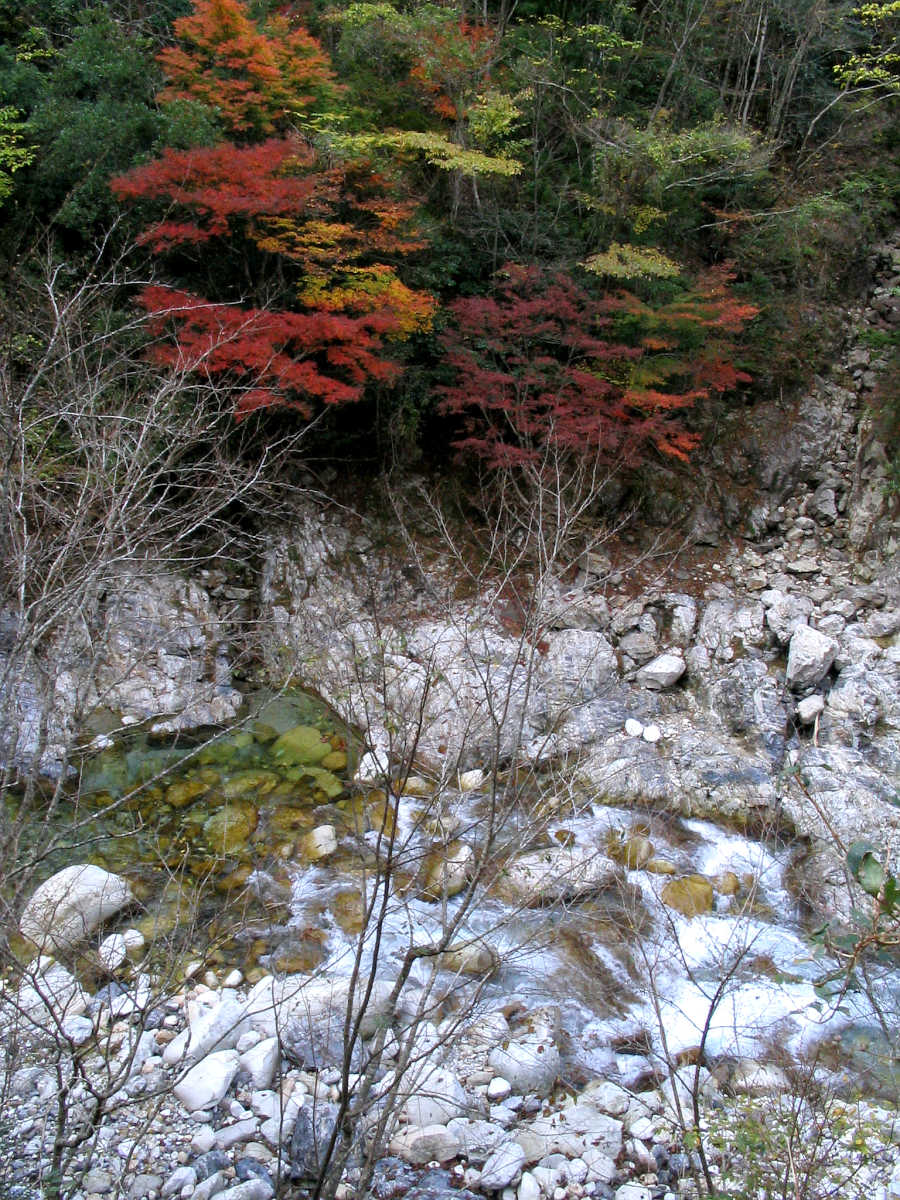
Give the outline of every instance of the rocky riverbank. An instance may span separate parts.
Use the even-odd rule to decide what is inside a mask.
[[[48,1185],[54,1139],[66,1139],[66,1195],[92,1200],[102,1197],[267,1200],[280,1188],[301,1189],[315,1174],[339,1115],[339,1103],[362,1087],[369,1055],[378,1056],[371,1094],[350,1130],[352,1146],[335,1195],[346,1200],[359,1196],[361,1157],[376,1131],[384,1142],[369,1194],[377,1200],[465,1200],[474,1195],[518,1199],[670,1200],[695,1194],[703,1176],[697,1134],[703,1140],[706,1170],[721,1189],[777,1185],[788,1149],[820,1194],[871,1199],[900,1194],[896,1112],[873,1103],[830,1099],[825,1111],[795,1097],[786,1072],[743,1058],[720,1064],[713,1073],[700,1064],[676,1068],[662,1086],[636,1092],[598,1077],[579,1087],[560,1078],[559,1009],[547,1005],[529,1009],[514,997],[502,1007],[482,1005],[463,1022],[423,1018],[409,993],[389,1010],[390,983],[379,984],[364,1013],[353,1071],[345,1076],[339,1060],[340,1035],[348,1005],[348,981],[266,976],[249,989],[238,978],[191,980],[162,996],[145,975],[87,996],[56,967],[36,972],[31,983],[44,997],[43,1018],[32,1004],[28,1032],[17,1022],[34,1060],[10,1074],[4,1111],[8,1131],[3,1193],[12,1199],[36,1196]],[[67,1044],[67,1055],[52,1051],[37,1026],[53,1022],[55,1044]],[[694,1098],[701,1120],[694,1134]]]

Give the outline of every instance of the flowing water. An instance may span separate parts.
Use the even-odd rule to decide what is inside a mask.
[[[698,1055],[795,1061],[816,1053],[854,1086],[862,1071],[868,1091],[896,1090],[895,1068],[878,1019],[895,1024],[900,1000],[899,973],[884,968],[863,987],[822,986],[840,968],[813,938],[791,882],[801,848],[758,840],[706,822],[610,807],[585,798],[534,823],[517,799],[496,842],[508,856],[538,846],[549,858],[572,845],[618,862],[615,882],[574,900],[543,895],[508,897],[501,869],[469,905],[456,944],[469,943],[479,952],[440,975],[449,1008],[470,1002],[476,990],[481,1004],[559,1005],[568,1075],[573,1078],[601,1075],[633,1085],[658,1073],[662,1061],[690,1061]],[[394,978],[410,945],[434,944],[467,899],[423,882],[462,841],[477,845],[491,808],[484,791],[402,797],[396,809],[381,790],[358,791],[351,783],[356,756],[353,736],[324,706],[302,693],[249,697],[245,724],[210,741],[157,744],[137,734],[86,759],[78,784],[58,815],[61,826],[77,827],[76,849],[57,851],[44,863],[45,874],[69,861],[92,861],[130,877],[142,909],[128,918],[150,938],[160,963],[200,958],[211,965],[239,967],[250,981],[268,971],[349,973],[359,946],[365,968]],[[392,830],[399,857],[378,938],[362,919]],[[411,981],[424,985],[434,960],[419,963]],[[337,846],[320,835],[330,826]]]

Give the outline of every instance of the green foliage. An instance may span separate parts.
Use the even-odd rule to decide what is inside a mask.
[[[0,108],[0,204],[12,192],[12,177],[15,172],[26,166],[33,160],[35,150],[24,143],[25,129],[17,111],[10,107]]]
[[[900,94],[900,0],[878,0],[861,6],[853,11],[868,34],[869,40],[866,48],[852,54],[846,62],[835,68],[836,78],[843,88],[878,89],[890,95]]]
[[[100,223],[112,221],[116,211],[106,183],[112,173],[124,169],[149,150],[161,131],[161,122],[152,99],[158,81],[148,42],[128,36],[103,7],[82,10],[66,41],[53,46],[48,35],[37,29],[27,30],[17,50],[0,58],[0,99],[23,112],[22,133],[34,147],[32,167],[16,179],[17,197],[34,219],[50,221],[86,236]]]
[[[653,248],[643,248],[632,245],[612,242],[606,251],[595,253],[580,265],[593,274],[630,281],[652,278],[676,278],[682,271],[681,266],[658,250]]]

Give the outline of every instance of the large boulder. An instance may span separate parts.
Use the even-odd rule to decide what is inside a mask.
[[[794,631],[790,639],[786,676],[788,686],[793,690],[802,690],[816,685],[823,679],[833,664],[838,648],[837,642],[832,638],[806,625],[800,625]]]
[[[617,878],[618,870],[615,863],[603,852],[592,846],[572,846],[554,845],[544,849],[521,855],[505,864],[495,888],[502,898],[512,903],[534,906],[578,899],[602,890]]]
[[[21,934],[40,947],[59,953],[68,950],[82,942],[105,920],[133,901],[134,897],[126,880],[95,865],[84,864],[67,867],[53,875],[37,889],[25,907],[20,920]]]

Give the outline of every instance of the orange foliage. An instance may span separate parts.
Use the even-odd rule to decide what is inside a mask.
[[[410,70],[410,79],[430,97],[435,112],[444,119],[454,121],[462,119],[467,102],[482,89],[489,74],[495,50],[495,31],[488,25],[453,20],[446,21],[428,30],[428,36],[417,40],[414,50],[419,59]]]
[[[201,102],[214,110],[232,137],[266,137],[285,129],[294,113],[336,93],[333,72],[320,44],[304,28],[291,25],[285,17],[273,16],[260,30],[240,0],[194,0],[193,13],[176,21],[174,29],[178,44],[162,51],[158,57],[168,81],[158,98],[163,102],[188,99]]]

